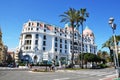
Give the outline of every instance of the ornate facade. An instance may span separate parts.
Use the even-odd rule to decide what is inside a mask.
[[[72,50],[72,28],[68,25],[66,24],[64,29],[58,27],[50,24],[38,21],[27,21],[23,26],[22,32],[20,36],[19,46],[19,50],[18,48],[20,54],[18,55],[22,54],[21,59],[24,61],[32,62],[35,63],[45,61],[49,61],[47,62],[54,60],[59,63],[59,62],[64,63],[65,63],[69,64],[71,60]],[[82,41],[80,32],[77,30],[75,30],[74,37],[74,48],[75,58],[77,58],[79,53],[81,53],[81,48],[83,48],[83,52],[93,53],[95,54],[97,50],[97,47],[95,43],[95,37],[92,31],[88,28],[86,28],[83,32],[83,47],[81,47]]]

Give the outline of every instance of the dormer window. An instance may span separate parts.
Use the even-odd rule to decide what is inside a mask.
[[[44,32],[46,32],[46,29],[44,29]]]
[[[37,23],[37,26],[39,26],[39,23]]]
[[[44,28],[46,28],[47,27],[45,23]]]
[[[28,26],[31,26],[31,23],[29,21]]]

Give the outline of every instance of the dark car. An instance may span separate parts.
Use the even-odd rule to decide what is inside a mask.
[[[15,67],[15,65],[11,63],[12,64],[10,64],[7,66],[11,68]]]

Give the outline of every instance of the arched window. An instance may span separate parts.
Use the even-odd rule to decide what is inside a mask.
[[[33,37],[31,36],[33,35],[29,34],[25,36],[25,39],[31,39]]]

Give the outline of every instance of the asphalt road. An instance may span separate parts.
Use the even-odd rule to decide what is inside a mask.
[[[5,70],[0,71],[0,80],[98,80],[105,77],[112,75],[115,75],[115,70],[113,68],[109,68],[107,69],[100,69],[96,70],[92,69],[86,70],[70,71],[64,71],[64,70],[53,72],[36,72],[26,71],[16,70],[14,71],[13,69],[12,71],[10,70],[3,71]]]

